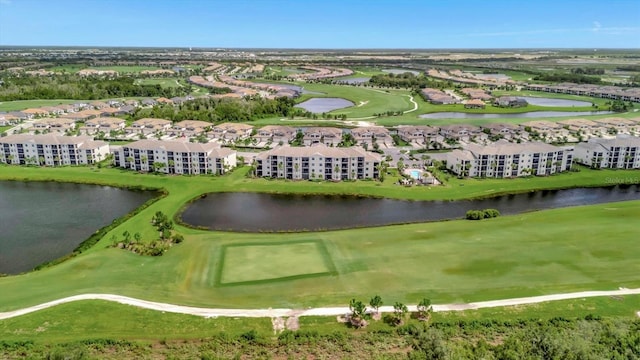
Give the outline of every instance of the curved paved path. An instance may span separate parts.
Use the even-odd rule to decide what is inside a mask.
[[[348,307],[333,307],[313,308],[304,310],[284,309],[226,309],[204,308],[176,305],[149,301],[111,294],[83,294],[56,300],[30,307],[12,311],[0,313],[0,320],[16,317],[65,303],[84,300],[105,300],[152,310],[192,315],[204,317],[253,317],[257,318],[266,317],[315,316],[335,316],[348,314],[350,311]],[[449,304],[433,305],[433,310],[437,312],[444,311],[456,311],[485,308],[499,307],[538,303],[552,301],[594,297],[630,295],[640,294],[640,289],[621,289],[612,291],[589,291],[539,296],[488,301],[464,304]],[[378,309],[382,312],[393,312],[393,306],[384,306]],[[409,311],[416,311],[416,305],[408,306]]]
[[[413,96],[409,95],[405,95],[408,96],[409,96],[409,101],[414,104],[414,105],[413,109],[407,110],[402,113],[405,114],[413,112],[417,110],[418,109],[418,105],[416,101],[415,101]]]

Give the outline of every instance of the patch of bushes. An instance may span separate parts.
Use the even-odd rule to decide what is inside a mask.
[[[182,234],[172,232],[174,225],[172,221],[162,212],[158,210],[152,218],[151,222],[159,233],[160,239],[153,240],[149,242],[142,242],[140,233],[136,232],[131,240],[131,235],[128,230],[122,234],[123,238],[120,242],[115,234],[111,239],[114,247],[128,250],[141,255],[156,256],[161,256],[174,244],[178,244],[183,242],[184,238]]]
[[[500,216],[500,212],[496,209],[485,209],[483,210],[470,210],[466,212],[465,219],[470,220],[480,220],[490,218],[494,218]]]

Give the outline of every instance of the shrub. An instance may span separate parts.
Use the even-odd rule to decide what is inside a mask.
[[[470,220],[478,220],[497,217],[501,214],[500,213],[497,209],[486,209],[482,210],[470,210],[466,212],[465,219]]]

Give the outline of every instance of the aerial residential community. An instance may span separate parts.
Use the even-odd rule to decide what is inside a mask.
[[[304,3],[282,0],[220,2],[112,0],[109,5],[74,1],[0,0],[0,359],[640,359],[640,62],[640,2],[628,0],[574,4],[547,1],[480,5],[468,0],[436,3],[413,0]]]

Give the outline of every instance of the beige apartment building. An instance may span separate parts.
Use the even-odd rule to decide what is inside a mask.
[[[296,147],[282,146],[256,155],[256,167],[255,174],[259,177],[266,177],[299,180],[335,180],[375,179],[379,177],[379,166],[382,161],[381,156],[375,153],[368,152],[359,147],[343,148],[329,147],[323,144],[318,144],[308,147]]]
[[[640,168],[640,137],[624,135],[617,135],[615,139],[592,138],[587,142],[577,144],[574,151],[575,161],[582,164],[595,168],[630,169],[636,169]]]
[[[518,144],[500,140],[492,144],[485,146],[474,144],[469,144],[462,150],[454,150],[446,155],[447,167],[451,172],[463,177],[479,177],[502,178],[516,177],[534,175],[549,175],[569,170],[573,160],[573,150],[569,148],[562,148],[540,142],[535,142]]]
[[[106,142],[100,141],[94,141],[91,137],[85,136],[63,136],[50,134],[40,135],[18,134],[0,138],[0,162],[9,164],[59,166],[64,165],[83,165],[92,164],[99,161],[104,160],[109,153],[109,146]]]
[[[114,157],[114,164],[120,167],[138,171],[149,172],[155,171],[170,174],[222,174],[237,166],[236,151],[224,148],[219,148],[215,143],[193,143],[181,141],[140,140],[112,150]]]

